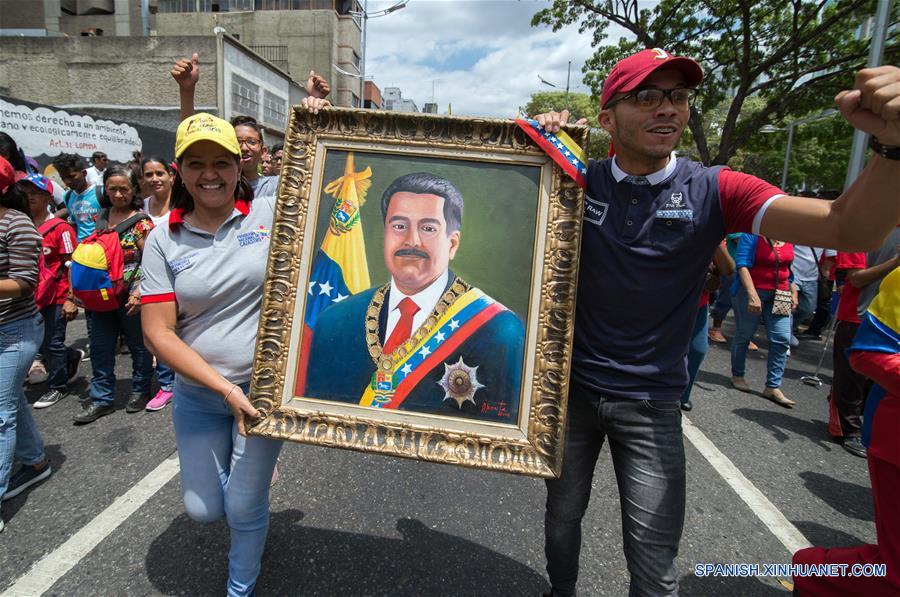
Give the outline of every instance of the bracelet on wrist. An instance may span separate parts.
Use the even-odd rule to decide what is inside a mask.
[[[227,394],[225,396],[223,400],[226,404],[228,399],[235,389],[239,387],[235,384],[233,384],[231,388]]]
[[[869,146],[875,154],[887,159],[898,161],[900,161],[900,146],[888,146],[884,145],[873,135],[870,140]]]

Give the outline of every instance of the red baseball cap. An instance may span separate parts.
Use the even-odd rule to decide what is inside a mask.
[[[703,72],[700,64],[690,58],[674,56],[664,50],[657,48],[643,50],[618,62],[610,72],[603,84],[601,99],[601,106],[605,107],[612,97],[620,93],[627,93],[639,87],[647,76],[662,68],[671,68],[681,71],[684,75],[689,86],[694,87],[700,84],[703,79]]]
[[[0,156],[0,192],[5,192],[10,185],[16,181],[15,171],[10,163],[4,158]]]

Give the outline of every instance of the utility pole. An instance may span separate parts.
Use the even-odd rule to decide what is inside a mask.
[[[877,66],[882,62],[886,36],[889,20],[891,0],[879,0],[875,17],[875,22],[872,32],[870,51],[868,61],[868,68]],[[856,180],[863,168],[868,141],[868,135],[862,131],[855,129],[850,155],[847,174],[844,187],[845,191]]]

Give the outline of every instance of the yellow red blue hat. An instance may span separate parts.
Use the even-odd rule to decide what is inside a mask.
[[[53,185],[51,180],[39,174],[31,173],[20,179],[30,183],[39,189],[48,193],[53,194]]]

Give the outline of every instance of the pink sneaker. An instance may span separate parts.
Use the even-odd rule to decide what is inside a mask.
[[[146,411],[158,411],[166,407],[173,397],[173,392],[160,389],[157,393],[147,404],[145,408]]]

